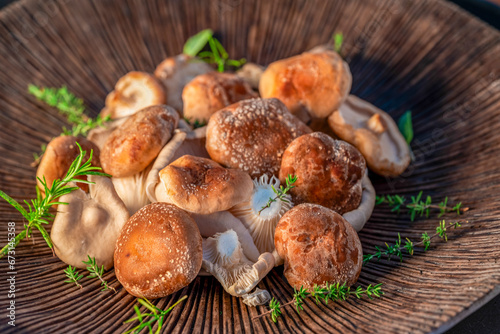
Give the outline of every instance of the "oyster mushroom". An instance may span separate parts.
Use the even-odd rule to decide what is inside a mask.
[[[79,189],[60,197],[60,201],[68,203],[68,205],[60,205],[51,230],[51,237],[56,255],[65,263],[80,268],[85,268],[83,261],[87,261],[87,256],[95,257],[97,265],[102,266],[106,269],[113,267],[113,255],[116,241],[123,226],[129,218],[129,214],[124,204],[117,194],[110,179],[100,176],[90,175],[88,180],[96,184],[89,184],[89,194]]]
[[[141,209],[127,221],[116,243],[116,249],[114,255],[116,277],[129,293],[137,297],[148,298],[160,298],[173,293],[186,286],[195,279],[201,267],[202,257],[202,240],[199,230],[189,214],[173,205],[165,203],[153,203]]]
[[[354,210],[359,206],[362,196],[362,180],[366,170],[366,164],[362,155],[354,146],[339,140],[335,140],[322,132],[316,132],[296,138],[287,148],[283,155],[280,172],[280,181],[284,183],[288,175],[295,175],[297,180],[290,192],[295,203],[313,203],[321,205],[336,211],[340,214]]]
[[[266,303],[270,300],[270,296],[268,292],[260,289],[252,293],[250,293],[274,266],[274,258],[272,254],[268,253],[261,254],[256,262],[250,261],[243,252],[240,242],[236,233],[232,229],[223,233],[219,233],[214,236],[207,239],[203,240],[203,255],[202,268],[213,275],[222,285],[225,291],[234,296],[243,298],[244,303],[250,305],[260,305]]]
[[[211,72],[197,76],[185,86],[182,95],[184,117],[191,122],[207,123],[210,116],[217,111],[238,101],[257,97],[257,95],[245,81],[236,75],[231,73]]]
[[[368,167],[376,173],[383,176],[394,177],[399,176],[408,166],[411,160],[409,147],[394,121],[388,114],[371,104],[353,95],[349,95],[346,101],[341,105],[339,109],[329,116],[328,121],[329,126],[337,136],[353,145],[362,153],[366,160]]]
[[[207,126],[206,143],[207,150],[213,160],[227,167],[238,169],[248,173],[253,178],[266,174],[278,176],[282,155],[288,145],[296,138],[311,131],[306,125],[290,113],[282,102],[277,99],[249,99],[234,104],[218,111],[211,117]]]
[[[250,233],[256,246],[260,253],[273,252],[275,248],[274,241],[274,235],[276,226],[283,215],[292,208],[291,196],[287,194],[280,200],[274,201],[268,208],[264,208],[270,198],[275,198],[276,195],[272,188],[279,189],[280,185],[280,181],[273,175],[270,179],[267,175],[263,175],[259,178],[254,179],[254,184],[252,196],[248,200],[237,205],[230,209],[230,212],[241,221]]]
[[[357,234],[353,227],[336,212],[319,205],[306,203],[298,205],[286,213],[281,219],[276,229],[275,242],[277,253],[285,260],[284,275],[291,286],[297,289],[303,287],[309,291],[316,285],[322,286],[326,283],[332,284],[336,283],[352,285],[357,281],[361,271],[363,260],[363,253],[361,243]]]
[[[113,119],[129,116],[146,107],[153,105],[166,104],[166,99],[164,89],[161,83],[152,75],[146,72],[132,71],[120,78],[115,85],[115,89],[108,94],[105,101],[105,106],[101,112],[101,116],[109,116]]]
[[[306,123],[315,119],[323,119],[339,108],[349,93],[352,81],[352,77],[348,66],[336,52],[323,48],[316,48],[296,56],[271,63],[264,72],[261,77],[259,85],[259,92],[263,98],[278,98],[286,105],[290,112]]]
[[[89,158],[92,151],[92,165],[95,166],[100,167],[100,150],[93,142],[81,137],[68,136],[64,135],[55,138],[50,141],[43,155],[37,170],[37,185],[43,194],[44,192],[44,188],[39,179],[45,179],[47,186],[51,186],[54,180],[63,178],[66,174],[74,159],[79,155],[80,151],[76,143],[77,141],[86,153],[83,159],[86,162]],[[77,183],[78,187],[87,192],[89,188],[87,183]]]
[[[168,104],[174,108],[180,113],[183,111],[182,92],[186,84],[192,80],[197,76],[214,70],[208,64],[196,58],[183,54],[181,54],[174,57],[167,58],[160,63],[155,70],[154,74],[163,84],[166,90]]]
[[[238,170],[224,168],[217,163],[209,159],[187,155],[185,155],[171,163],[159,172],[159,174],[163,187],[156,189],[156,196],[158,201],[172,203],[185,210],[193,213],[208,214],[220,211],[224,211],[241,202],[249,197],[253,188],[253,184],[248,174]]]

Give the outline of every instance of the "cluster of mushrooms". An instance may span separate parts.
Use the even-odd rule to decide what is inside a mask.
[[[93,165],[99,166],[113,178],[89,175],[90,185],[82,184],[79,189],[60,198],[69,205],[60,205],[50,233],[57,256],[65,263],[82,268],[88,254],[107,269],[114,267],[117,278],[128,292],[137,297],[160,298],[185,287],[198,275],[213,275],[231,295],[241,297],[246,304],[255,306],[269,301],[271,294],[256,287],[272,268],[284,264],[284,274],[291,286],[309,288],[327,283],[355,283],[362,267],[362,247],[357,234],[371,215],[375,200],[375,192],[368,177],[367,167],[380,175],[397,176],[405,170],[410,161],[409,148],[391,117],[381,110],[349,93],[352,79],[348,66],[337,53],[326,47],[319,47],[300,55],[277,61],[265,68],[249,63],[236,73],[216,73],[211,66],[193,57],[181,55],[164,60],[152,74],[134,71],[120,78],[106,99],[102,114],[113,118],[105,127],[94,129],[87,138],[60,136],[49,144],[36,174],[49,182],[62,177],[78,153],[77,142],[88,152],[94,151]],[[290,174],[297,177],[294,187],[280,198],[268,203]],[[195,129],[189,124],[207,124]]]

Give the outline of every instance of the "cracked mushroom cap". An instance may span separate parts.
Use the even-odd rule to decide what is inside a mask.
[[[344,104],[328,118],[328,123],[330,127],[337,136],[353,145],[362,153],[366,160],[368,167],[376,173],[383,176],[392,177],[397,177],[405,171],[411,160],[409,147],[398,127],[390,115],[371,104],[353,95],[349,95]]]
[[[202,239],[197,226],[189,214],[173,205],[165,203],[154,203],[142,208],[127,221],[116,243],[116,248],[114,256],[116,277],[129,293],[137,297],[148,298],[160,298],[176,292],[189,284],[197,275],[200,270],[203,255],[202,246]]]
[[[338,109],[347,96],[351,88],[352,78],[349,67],[336,52],[324,49],[314,49],[300,55],[280,60],[270,64],[261,76],[259,87],[259,92],[263,98],[275,97],[281,100],[291,112],[305,122],[309,122],[310,118],[326,118],[334,111]]]
[[[174,108],[180,113],[183,111],[182,92],[186,85],[197,76],[214,70],[212,67],[199,59],[183,54],[181,54],[174,57],[167,58],[160,63],[155,70],[154,74],[163,84],[166,90],[168,104]]]
[[[92,142],[82,137],[68,136],[64,135],[52,139],[47,146],[39,165],[36,173],[37,179],[37,185],[43,194],[44,192],[44,188],[38,178],[43,180],[44,176],[49,189],[55,179],[62,179],[66,174],[73,161],[79,155],[80,151],[76,143],[77,141],[85,152],[86,151],[83,161],[87,161],[89,159],[91,151],[93,152],[92,157],[92,166],[101,167],[100,160],[100,149]],[[88,184],[82,183],[77,183],[77,186],[80,187],[83,191],[87,192],[89,188]],[[86,179],[86,177],[81,177],[82,179]]]
[[[193,213],[208,214],[220,211],[224,211],[245,200],[249,197],[253,189],[253,184],[251,178],[244,172],[237,170],[224,168],[217,163],[209,159],[187,155],[185,155],[170,164],[159,172],[160,178],[163,185],[163,194],[156,192],[158,201],[172,203],[185,210]]]
[[[304,123],[290,113],[282,102],[277,99],[251,99],[238,102],[217,112],[211,117],[207,126],[206,147],[211,158],[224,166],[241,170],[249,173],[252,178],[258,177],[265,174],[278,176],[282,155],[289,144],[296,138],[311,131]]]
[[[254,306],[264,304],[271,300],[268,291],[257,289],[254,293],[250,293],[256,286],[268,273],[274,266],[274,258],[272,254],[268,253],[261,254],[256,262],[250,261],[244,254],[236,232],[229,230],[215,235],[214,236],[203,240],[203,257],[202,268],[213,275],[221,284],[226,292],[237,297],[242,297],[245,304]]]
[[[95,257],[97,265],[109,270],[113,265],[113,255],[116,241],[122,228],[128,219],[129,214],[124,204],[117,194],[110,179],[106,177],[90,175],[88,180],[96,184],[89,184],[89,194],[79,189],[60,197],[60,201],[68,203],[68,205],[59,205],[57,214],[54,220],[51,231],[51,237],[56,255],[65,263],[80,268],[85,268],[83,261],[87,261],[87,255]]]
[[[182,94],[184,117],[192,123],[197,122],[204,124],[207,123],[211,115],[223,108],[239,101],[257,97],[257,95],[243,79],[232,73],[210,72],[198,76],[186,85]]]
[[[129,116],[146,107],[153,105],[165,104],[167,102],[164,89],[161,83],[152,75],[146,72],[132,71],[120,78],[115,85],[115,89],[108,94],[105,101],[105,106],[101,112],[102,117],[109,116],[113,119]]]
[[[305,203],[315,203],[331,209],[341,214],[355,209],[360,205],[362,194],[362,179],[366,171],[366,164],[364,158],[355,147],[343,141],[335,140],[322,132],[315,132],[295,139],[284,152],[280,172],[280,181],[284,184],[288,175],[295,175],[297,180],[290,192],[296,204]]]
[[[314,285],[322,286],[326,283],[332,284],[336,283],[352,285],[356,282],[361,271],[363,260],[363,253],[361,243],[355,230],[342,216],[330,209],[314,204],[300,204],[289,211],[282,217],[276,229],[275,242],[277,253],[285,260],[284,275],[291,286],[297,289],[302,286],[311,292]]]
[[[172,136],[179,119],[177,112],[170,107],[163,105],[157,105],[144,108],[130,117],[121,125],[110,134],[103,147],[101,154],[101,163],[105,172],[115,177],[123,177],[133,175],[145,169],[157,156],[163,147]]]

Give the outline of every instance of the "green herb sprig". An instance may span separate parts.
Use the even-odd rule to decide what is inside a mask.
[[[72,267],[70,264],[64,271],[64,272],[69,280],[63,281],[66,283],[73,283],[79,287],[81,290],[82,288],[82,286],[78,281],[83,278],[83,275],[76,271],[76,267]]]
[[[267,315],[270,315],[273,322],[277,322],[278,318],[282,315],[281,307],[286,307],[290,305],[294,305],[296,310],[299,314],[303,307],[304,301],[308,298],[314,298],[317,305],[323,302],[327,305],[329,300],[335,301],[345,301],[352,295],[356,296],[358,299],[363,297],[365,295],[372,299],[375,297],[380,297],[384,294],[381,287],[382,283],[374,285],[368,285],[364,290],[360,285],[356,289],[352,289],[345,284],[329,284],[327,283],[323,286],[314,285],[312,292],[308,292],[303,286],[299,290],[294,289],[293,299],[283,305],[273,297],[269,304],[269,311],[263,313],[253,318],[253,320],[260,318]]]
[[[237,68],[246,63],[246,59],[242,58],[238,60],[230,59],[228,53],[219,41],[213,37],[213,31],[210,29],[205,29],[188,39],[185,44],[183,49],[183,53],[190,56],[195,56],[208,63],[217,65],[218,72],[224,72],[227,66],[231,66]],[[202,51],[208,43],[210,51]]]
[[[43,226],[48,224],[56,217],[48,210],[54,205],[67,205],[68,203],[57,201],[58,198],[79,188],[67,184],[71,182],[93,184],[90,181],[79,179],[79,176],[95,175],[111,177],[104,173],[98,172],[102,168],[92,166],[91,163],[93,152],[91,151],[89,159],[85,162],[82,162],[86,152],[82,150],[81,146],[77,143],[80,153],[72,163],[62,180],[57,179],[49,186],[44,178],[42,179],[38,178],[44,188],[45,196],[44,198],[38,188],[36,188],[37,194],[37,198],[30,201],[25,200],[24,202],[27,206],[27,210],[16,201],[5,193],[0,190],[0,196],[20,212],[27,222],[24,226],[24,230],[21,232],[5,246],[0,250],[0,258],[8,254],[8,252],[17,246],[21,240],[25,238],[30,239],[33,228],[38,229],[50,249],[54,252],[52,242],[48,233]]]
[[[453,228],[455,229],[469,223],[468,221],[463,222],[463,221],[454,222],[447,224],[445,220],[441,220],[436,228],[436,234],[430,235],[426,232],[423,233],[421,237],[421,241],[415,243],[408,238],[402,243],[401,235],[398,232],[398,240],[393,244],[385,243],[385,250],[383,247],[375,246],[376,252],[372,254],[365,254],[363,257],[363,263],[365,264],[374,259],[379,260],[383,257],[390,261],[392,257],[396,257],[403,261],[404,253],[405,252],[409,255],[413,255],[415,247],[419,246],[423,246],[426,252],[431,245],[431,241],[435,238],[440,238],[446,242],[448,241],[447,229]]]
[[[272,189],[276,195],[274,198],[269,198],[268,202],[258,211],[259,216],[261,212],[266,209],[270,207],[272,203],[276,202],[278,200],[282,201],[286,203],[290,202],[284,197],[291,189],[295,187],[293,184],[297,181],[297,176],[292,175],[288,175],[286,179],[286,187],[284,187],[281,184],[279,189],[277,189],[272,185],[271,184]]]
[[[343,34],[341,33],[336,33],[332,36],[334,43],[334,48],[335,52],[336,52],[340,54],[343,43]]]
[[[103,279],[104,271],[104,267],[103,265],[100,267],[97,265],[95,257],[91,258],[88,254],[88,261],[81,261],[88,266],[86,268],[90,273],[87,277],[93,278],[97,278],[101,281],[101,285],[104,288],[100,291],[105,291],[109,289],[113,290],[116,294],[116,289],[108,285],[107,281]]]
[[[424,201],[423,198],[423,191],[420,191],[417,196],[411,196],[410,203],[406,204],[406,200],[405,196],[397,195],[386,195],[376,196],[376,205],[387,204],[391,207],[391,211],[399,214],[402,207],[407,208],[410,215],[410,220],[414,221],[417,215],[421,217],[425,215],[428,219],[432,208],[440,210],[438,217],[441,217],[447,213],[454,212],[459,215],[469,210],[469,207],[463,207],[461,202],[451,206],[448,205],[448,196],[441,202],[437,204],[433,204],[431,196],[426,196]]]
[[[150,333],[152,334],[155,323],[159,323],[155,333],[160,333],[163,325],[168,314],[172,309],[183,301],[188,297],[184,296],[174,304],[166,310],[162,310],[158,308],[145,298],[138,298],[137,301],[147,309],[151,313],[142,313],[137,305],[134,305],[134,309],[137,316],[124,322],[124,324],[137,321],[141,323],[133,328],[125,332],[124,334],[132,333],[140,333],[144,328],[148,328]]]

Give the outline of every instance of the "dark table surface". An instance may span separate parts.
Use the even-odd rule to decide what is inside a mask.
[[[500,295],[497,296],[446,332],[446,334],[489,334],[500,333]],[[497,29],[500,29],[500,0],[483,1],[481,0],[448,0],[458,5],[464,9]],[[0,8],[1,8],[17,0],[0,0]],[[500,54],[499,59],[500,62]]]

